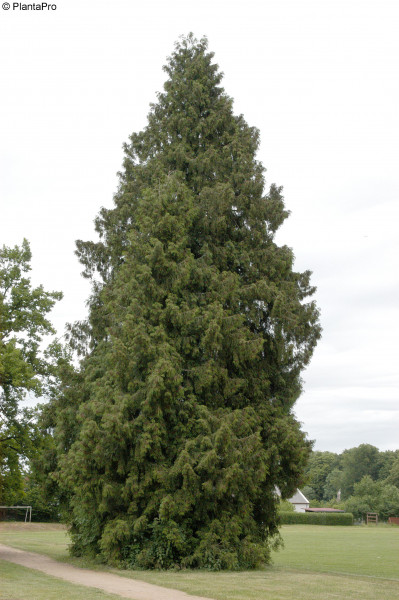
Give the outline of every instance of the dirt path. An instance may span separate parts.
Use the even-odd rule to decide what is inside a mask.
[[[211,600],[203,597],[190,595],[184,592],[170,589],[140,581],[119,576],[114,574],[80,568],[56,561],[46,556],[31,552],[24,551],[0,544],[0,559],[15,563],[26,567],[38,570],[48,575],[54,576],[76,584],[97,588],[109,593],[134,600]]]

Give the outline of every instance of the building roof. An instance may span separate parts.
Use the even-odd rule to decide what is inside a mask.
[[[294,494],[291,498],[287,499],[290,503],[295,504],[309,504],[309,501],[298,488]],[[280,489],[276,486],[275,487],[275,493],[280,497],[281,497],[281,493]]]
[[[309,504],[309,501],[299,489],[297,489],[295,493],[292,497],[287,500],[293,504]]]
[[[323,508],[306,508],[305,511],[308,512],[325,512],[344,513],[345,511],[343,510],[331,508],[325,508],[321,507]]]

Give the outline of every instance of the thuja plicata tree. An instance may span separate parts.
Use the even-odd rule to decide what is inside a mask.
[[[113,209],[102,209],[96,221],[99,242],[77,242],[77,252],[87,277],[93,281],[88,320],[71,327],[71,342],[84,353],[78,371],[63,382],[52,406],[58,463],[58,479],[69,497],[69,518],[75,554],[100,555],[109,563],[144,568],[196,567],[214,569],[252,568],[268,561],[271,545],[278,535],[277,486],[284,498],[289,497],[299,483],[311,447],[291,410],[301,391],[301,371],[309,360],[320,334],[317,308],[311,297],[310,272],[294,272],[292,250],[274,243],[275,233],[287,216],[280,189],[273,185],[265,192],[264,168],[256,159],[260,133],[233,112],[232,101],[220,86],[222,77],[204,38],[198,41],[190,35],[179,42],[165,67],[168,78],[156,104],[152,105],[145,130],[133,134],[125,148],[125,158]]]

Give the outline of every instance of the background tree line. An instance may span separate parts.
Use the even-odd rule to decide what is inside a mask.
[[[368,444],[362,444],[357,447],[344,450],[341,454],[317,451],[311,453],[305,472],[307,484],[301,489],[313,506],[344,506],[347,511],[352,513],[359,519],[368,511],[379,513],[381,518],[386,518],[390,516],[399,516],[399,450],[380,451],[375,446]]]

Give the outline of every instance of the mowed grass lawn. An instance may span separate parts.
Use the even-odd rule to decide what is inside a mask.
[[[298,525],[288,525],[281,528],[285,546],[280,551],[273,553],[273,565],[262,570],[246,572],[225,572],[219,573],[186,571],[178,572],[112,571],[124,576],[134,578],[218,600],[323,600],[335,599],[356,600],[399,600],[399,527],[392,526],[346,527],[333,527]],[[49,555],[56,559],[82,566],[106,570],[103,566],[95,565],[69,557],[67,550],[68,538],[62,527],[36,524],[0,525],[0,542],[19,548]],[[30,582],[26,593],[21,589],[17,595],[2,595],[3,586],[0,586],[0,598],[24,600],[45,600],[51,596],[47,594],[34,596],[32,592],[37,583]],[[3,572],[15,571],[15,581],[21,585],[27,578],[22,573],[31,571],[3,562]],[[64,598],[80,598],[80,591],[70,596],[63,592]],[[45,578],[58,584],[58,580],[43,575],[37,578]],[[92,590],[96,598],[108,596]],[[17,577],[18,569],[22,574]]]
[[[275,566],[330,573],[345,573],[395,579],[399,581],[399,527],[382,525],[344,527],[308,525],[288,525],[282,527],[281,533],[284,540],[284,549],[273,554],[273,562]]]

